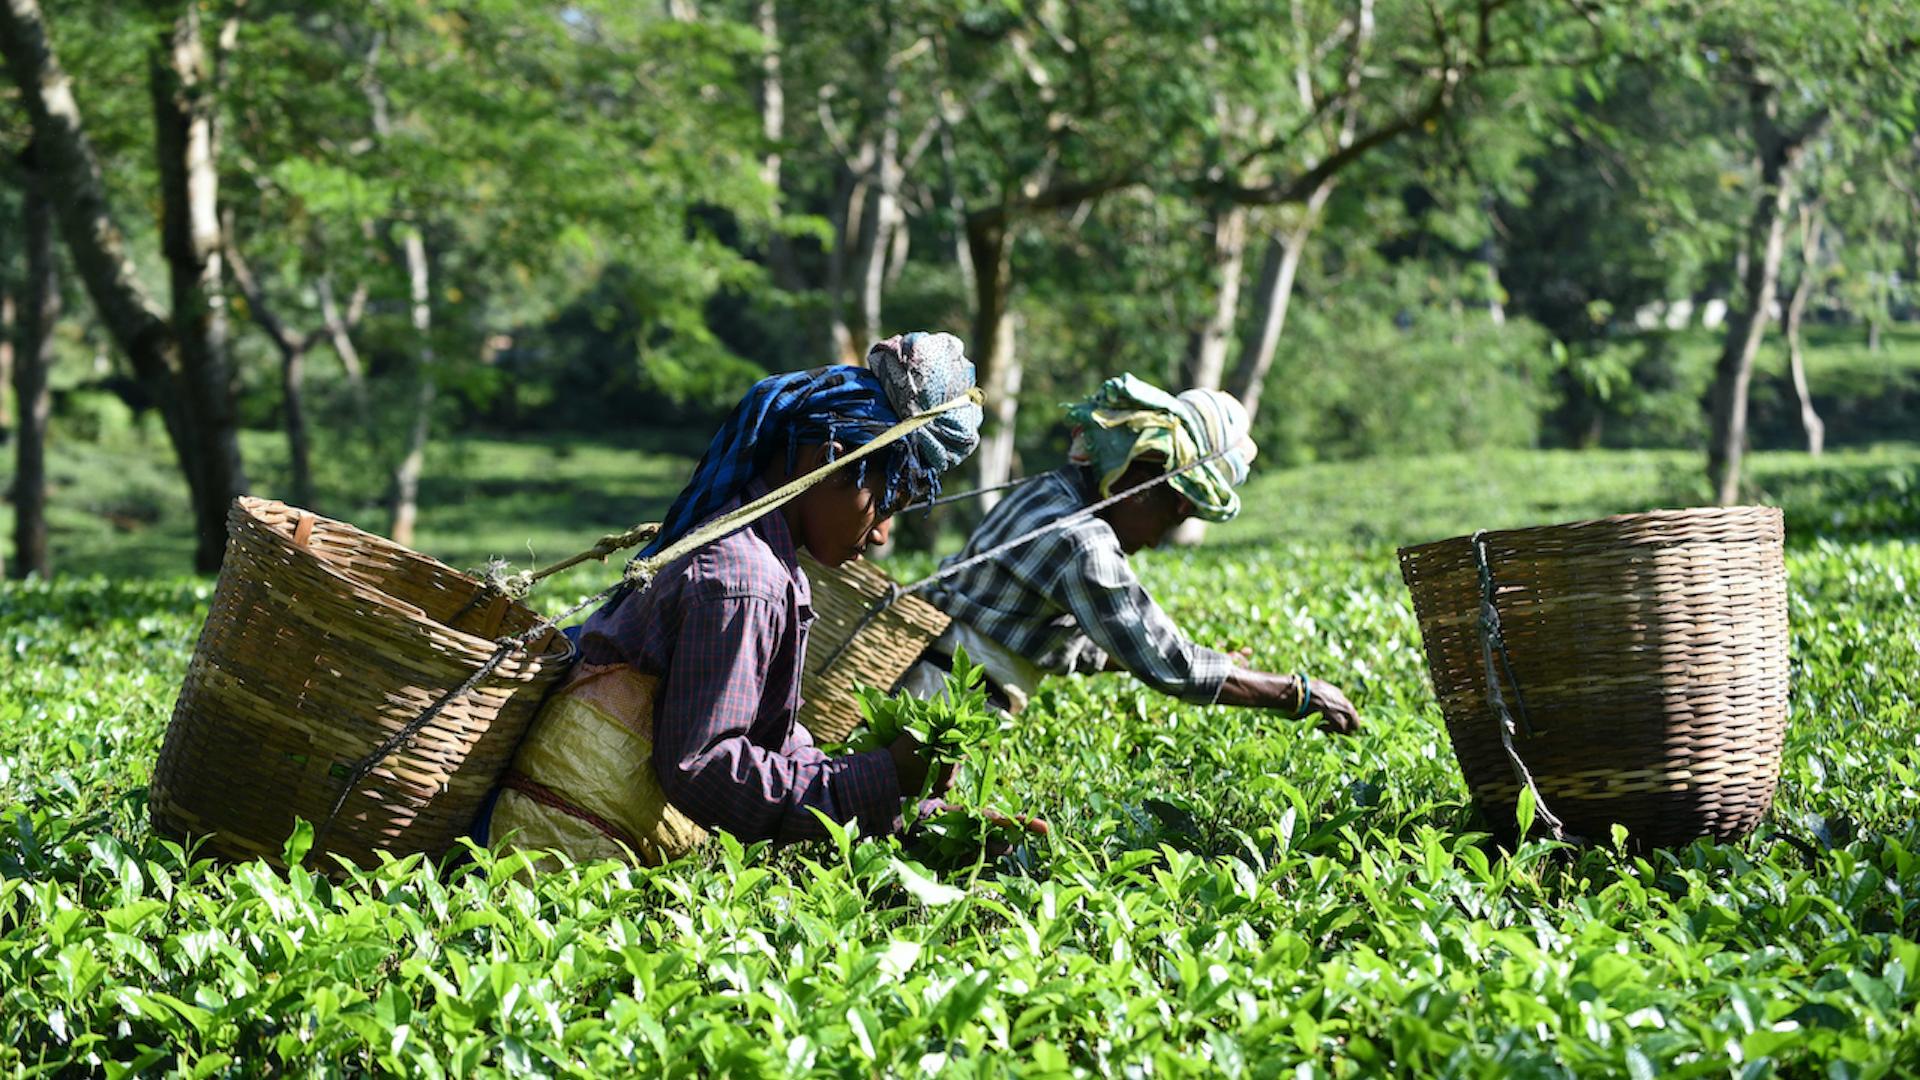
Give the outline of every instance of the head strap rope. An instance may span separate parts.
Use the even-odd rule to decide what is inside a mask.
[[[1045,524],[984,551],[977,553],[906,586],[893,585],[886,596],[879,599],[864,613],[851,632],[818,668],[824,671],[838,661],[854,640],[880,615],[904,596],[913,594],[971,567],[996,558],[1043,535],[1089,519],[1101,511],[1147,490],[1169,482],[1182,475],[1238,451],[1239,445],[1235,444],[1171,470]],[[995,489],[988,488],[955,497],[971,496]],[[1014,483],[1025,483],[1034,478],[1030,477]]]

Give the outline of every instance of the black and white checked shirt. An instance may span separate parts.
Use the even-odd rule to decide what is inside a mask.
[[[1148,686],[1191,703],[1214,703],[1234,663],[1223,653],[1194,644],[1150,596],[1132,570],[1115,532],[1105,520],[1093,517],[1044,534],[994,560],[968,569],[937,585],[930,598],[938,607],[1046,670],[1058,673],[1098,671],[1110,654]],[[1090,478],[1082,468],[1069,466],[1041,476],[1018,487],[988,514],[963,551],[942,563],[948,566],[1072,513],[1097,500]]]

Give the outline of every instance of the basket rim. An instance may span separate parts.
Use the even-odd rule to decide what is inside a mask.
[[[1540,539],[1551,534],[1625,527],[1678,521],[1720,518],[1731,520],[1746,518],[1769,518],[1777,522],[1784,521],[1781,508],[1759,504],[1742,504],[1731,506],[1685,507],[1663,508],[1611,515],[1598,518],[1497,530],[1484,530],[1484,539],[1494,543],[1514,543]],[[1472,541],[1474,534],[1464,534],[1444,539],[1401,546],[1396,553],[1404,560]]]
[[[370,540],[403,556],[446,571],[481,588],[485,583],[437,559],[343,520],[334,518],[285,501],[244,494],[235,497],[233,509],[266,532],[280,548],[317,566],[326,576],[386,611],[409,622],[420,621],[414,612],[419,609],[425,621],[457,639],[461,645],[483,653],[497,647],[499,642],[451,626],[414,605],[404,604],[389,594],[344,573],[331,561],[312,548],[300,546],[261,515],[259,508],[279,506],[350,531],[357,540]],[[549,649],[536,653],[529,649],[524,653],[546,663],[571,657],[575,650],[571,641],[555,628]],[[511,603],[526,608],[522,601],[515,599]]]

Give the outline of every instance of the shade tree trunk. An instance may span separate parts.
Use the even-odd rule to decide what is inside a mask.
[[[1011,476],[1018,395],[1022,374],[1010,304],[1012,271],[1009,240],[1005,223],[984,216],[968,222],[968,247],[975,285],[975,308],[971,347],[978,382],[985,399],[980,445],[974,454],[979,486],[985,488],[1004,483]],[[1001,496],[992,492],[980,496],[980,513],[990,511]]]
[[[1238,315],[1244,264],[1248,210],[1235,204],[1219,204],[1211,212],[1211,238],[1207,260],[1210,280],[1214,286],[1213,302],[1204,321],[1191,336],[1181,386],[1173,388],[1176,393],[1188,388],[1219,390],[1223,384],[1229,348]],[[1170,541],[1188,547],[1204,541],[1208,523],[1195,517],[1176,526]]]
[[[1742,464],[1748,436],[1748,408],[1753,366],[1776,300],[1793,175],[1805,146],[1825,128],[1830,114],[1823,110],[1794,130],[1783,129],[1779,122],[1779,95],[1777,89],[1756,81],[1749,89],[1750,124],[1759,153],[1759,186],[1746,229],[1746,273],[1729,312],[1709,400],[1711,417],[1708,476],[1714,499],[1721,505],[1731,505],[1739,499]]]
[[[1215,206],[1211,214],[1211,239],[1207,261],[1209,276],[1214,286],[1214,299],[1205,319],[1191,337],[1184,379],[1187,388],[1220,389],[1225,375],[1227,357],[1239,310],[1246,242],[1248,210],[1234,203]]]
[[[247,489],[238,440],[238,417],[228,356],[228,325],[222,260],[212,55],[206,46],[197,5],[189,4],[149,58],[156,133],[155,147],[164,208],[161,237],[172,297],[171,325],[177,342],[183,418],[197,462],[197,483],[191,484],[196,523],[196,564],[203,570],[216,569],[224,555],[226,514],[234,498]]]
[[[1260,282],[1256,290],[1256,310],[1242,345],[1239,361],[1226,388],[1246,406],[1250,420],[1258,415],[1266,381],[1272,367],[1285,326],[1298,273],[1305,251],[1323,210],[1337,184],[1331,178],[1321,183],[1309,196],[1296,223],[1268,239]]]
[[[418,512],[418,489],[431,428],[431,417],[436,394],[436,369],[430,298],[431,270],[420,228],[409,225],[403,226],[401,239],[409,281],[411,322],[417,337],[416,388],[411,422],[404,454],[392,477],[390,535],[400,545],[413,546]]]
[[[892,63],[883,66],[883,107],[869,194],[871,202],[861,217],[858,284],[859,288],[858,321],[853,332],[853,345],[860,351],[883,334],[883,305],[888,257],[893,248],[893,237],[903,229],[904,217],[900,204],[901,166],[900,133],[902,92]]]
[[[1816,457],[1822,454],[1824,446],[1824,423],[1813,404],[1806,372],[1801,332],[1805,310],[1815,283],[1823,228],[1818,205],[1803,204],[1799,211],[1802,263],[1799,275],[1785,312],[1784,329],[1788,347],[1790,370],[1809,454]]]
[[[14,424],[14,398],[12,390],[12,374],[14,367],[15,299],[12,283],[6,279],[5,271],[0,271],[0,440],[10,435]],[[0,247],[0,268],[5,266],[6,250]]]
[[[785,99],[780,30],[776,0],[760,0],[755,9],[755,26],[763,38],[759,64],[758,99],[764,145],[760,173],[762,182],[768,189],[776,216],[780,209],[784,158],[782,148],[785,136]],[[775,226],[768,238],[767,254],[774,281],[782,289],[795,292],[804,286],[790,239]]]
[[[253,320],[269,338],[281,360],[282,410],[290,463],[290,495],[295,504],[308,509],[317,509],[311,466],[311,452],[304,400],[304,367],[306,356],[319,335],[312,332],[296,332],[279,318],[235,241],[230,215],[226,223],[224,249],[233,278],[246,301],[247,309]]]
[[[26,276],[16,317],[18,342],[11,377],[20,417],[14,439],[15,465],[11,496],[14,507],[13,561],[10,570],[15,577],[50,576],[52,570],[46,514],[47,502],[45,443],[50,414],[49,374],[53,363],[53,332],[61,313],[61,297],[54,244],[54,228],[43,180],[31,166],[25,172],[20,230],[24,241]]]
[[[190,492],[196,532],[195,566],[204,573],[217,570],[224,555],[226,513],[233,498],[246,490],[226,347],[226,321],[219,247],[217,145],[212,73],[217,61],[207,49],[197,6],[189,4],[152,45],[148,70],[160,180],[161,236],[172,296],[164,311],[145,290],[112,212],[101,168],[74,95],[72,81],[60,63],[38,0],[0,0],[0,49],[31,126],[53,214],[78,274],[104,325],[159,408]]]

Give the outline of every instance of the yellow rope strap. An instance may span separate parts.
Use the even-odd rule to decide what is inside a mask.
[[[901,421],[864,445],[750,503],[706,523],[648,559],[636,561],[623,575],[623,581],[644,581],[681,556],[750,523],[799,496],[842,467],[850,465],[924,427],[943,414],[968,404],[981,405],[985,398],[979,387],[972,387],[966,393]],[[507,574],[504,569],[486,574],[486,584],[516,600],[524,599],[539,581],[588,561],[602,561],[615,552],[638,546],[652,539],[661,529],[660,523],[643,523],[621,533],[606,535],[588,549],[539,570]]]

